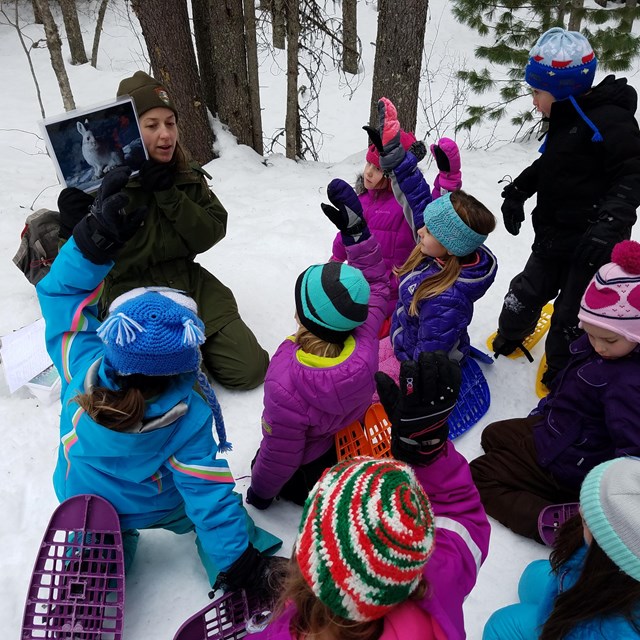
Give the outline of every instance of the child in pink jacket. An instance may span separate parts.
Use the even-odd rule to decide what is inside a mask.
[[[387,308],[386,319],[392,315],[398,299],[398,280],[392,269],[404,264],[417,242],[411,221],[407,221],[402,207],[396,199],[391,187],[391,181],[380,167],[380,154],[373,143],[368,149],[363,173],[357,179],[355,189],[359,197],[368,227],[380,245],[390,285],[390,295]],[[460,169],[460,154],[456,142],[448,138],[441,138],[438,143],[431,145],[430,149],[439,170],[432,192],[432,200],[462,187],[462,175]],[[425,156],[424,144],[416,141],[414,134],[400,130],[400,142],[405,150],[411,150],[419,161]],[[339,232],[334,239],[331,260],[345,262],[348,258]],[[389,325],[388,321],[383,328],[383,336],[388,335]]]
[[[465,638],[462,604],[477,580],[477,573],[488,552],[490,528],[466,461],[448,440],[447,418],[455,403],[460,385],[460,367],[443,352],[422,353],[418,361],[403,361],[400,388],[385,374],[376,374],[379,394],[392,423],[392,458],[380,459],[361,457],[337,463],[318,481],[306,502],[285,589],[272,622],[254,637],[258,640],[309,640],[313,637],[370,640],[460,640]]]

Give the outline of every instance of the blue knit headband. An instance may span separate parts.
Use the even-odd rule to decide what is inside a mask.
[[[424,211],[424,224],[432,235],[452,254],[459,257],[468,255],[477,249],[487,238],[487,234],[479,234],[469,227],[460,217],[451,203],[451,193],[447,193],[429,204]]]

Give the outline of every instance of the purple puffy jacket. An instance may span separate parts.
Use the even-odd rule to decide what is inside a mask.
[[[403,265],[416,244],[410,225],[405,219],[402,206],[397,202],[392,191],[388,189],[370,189],[358,196],[363,209],[364,217],[372,234],[376,237],[380,245],[389,281],[389,299],[387,307],[386,317],[390,317],[394,311],[398,298],[398,280],[392,271],[394,267]],[[334,240],[331,259],[343,263],[347,258],[340,232]]]
[[[374,375],[378,367],[378,333],[386,316],[388,291],[388,280],[379,244],[373,235],[367,240],[346,248],[349,265],[361,269],[371,288],[368,316],[365,322],[355,330],[345,342],[343,352],[336,358],[324,358],[305,354],[290,337],[282,343],[270,361],[265,380],[262,425],[263,438],[252,472],[251,489],[262,498],[268,499],[276,497],[283,486],[300,466],[318,458],[333,446],[334,435],[344,427],[363,416],[371,401],[375,386]]]
[[[408,312],[416,288],[427,278],[439,272],[442,268],[441,263],[436,259],[425,257],[419,268],[401,277],[399,289],[399,300],[392,319],[390,336],[396,357],[401,361],[412,359],[416,360],[422,351],[444,350],[457,360],[469,353],[469,339],[467,328],[472,320],[474,302],[482,297],[494,280],[497,269],[496,257],[482,244],[476,252],[474,261],[463,265],[460,276],[450,288],[435,297],[422,300],[418,306],[418,315],[410,316]]]

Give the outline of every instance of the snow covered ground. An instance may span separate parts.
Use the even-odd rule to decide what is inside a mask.
[[[336,176],[352,181],[363,166],[366,135],[359,128],[368,120],[376,15],[370,3],[360,2],[359,17],[365,69],[359,87],[350,101],[335,75],[324,79],[320,128],[326,133],[320,163],[295,163],[277,154],[264,159],[241,145],[217,123],[219,158],[206,166],[214,190],[230,213],[227,239],[199,259],[236,293],[242,316],[270,353],[295,327],[293,289],[296,276],[310,264],[327,260],[335,230],[320,211],[327,183]],[[26,59],[13,28],[0,23],[0,124],[0,336],[41,317],[34,289],[11,262],[28,212],[41,207],[55,208],[60,188],[36,124],[40,114]],[[57,453],[59,405],[43,405],[22,389],[12,395],[0,375],[0,418],[4,453],[0,467],[0,498],[5,515],[0,524],[1,573],[0,592],[0,625],[10,638],[18,635],[29,577],[44,528],[57,502],[50,483]],[[179,537],[163,531],[143,532],[135,564],[127,578],[125,637],[129,639],[171,639],[183,620],[207,603],[208,585],[190,535]],[[145,66],[139,33],[134,33],[121,0],[113,1],[107,13],[98,66],[67,67],[77,105],[82,107],[112,99],[120,79]],[[497,608],[515,600],[517,580],[526,563],[547,554],[538,544],[519,538],[494,522],[490,554],[465,608],[468,637],[479,640],[485,620]],[[537,365],[503,358],[484,370],[492,392],[491,410],[478,425],[455,443],[469,461],[481,453],[479,441],[482,428],[494,420],[525,415],[535,405],[534,382]],[[506,173],[514,176],[537,156],[537,142],[522,144],[503,142],[486,150],[462,151],[464,187],[500,216],[499,181]],[[509,279],[523,266],[533,235],[528,224],[515,239],[500,224],[487,243],[500,259],[497,282],[477,305],[470,333],[475,346],[482,347],[493,329]],[[228,456],[242,492],[248,488],[249,463],[259,443],[262,389],[236,393],[216,388],[235,449]],[[445,0],[431,0],[427,39],[432,61],[446,59],[472,61],[476,35],[452,20]],[[284,124],[284,76],[269,59],[261,66],[265,135]],[[276,503],[265,513],[248,508],[257,523],[284,538],[283,554],[289,555],[301,510],[287,503]],[[33,61],[48,116],[62,112],[62,103],[46,48],[33,50]],[[92,15],[81,16],[87,48],[93,36]],[[35,40],[43,37],[41,27],[31,25],[24,31]],[[446,85],[446,78],[436,78],[432,96]],[[511,136],[505,125],[496,132],[505,142]],[[435,173],[425,160],[423,170],[431,181]],[[22,21],[32,21],[26,2]],[[418,124],[418,138],[424,134],[424,118]],[[540,344],[533,351],[538,360],[543,351]],[[640,86],[637,76],[630,83]]]

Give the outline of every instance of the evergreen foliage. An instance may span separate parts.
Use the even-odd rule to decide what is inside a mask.
[[[588,39],[598,58],[599,69],[614,72],[622,72],[630,69],[634,60],[640,53],[640,37],[632,34],[633,21],[640,16],[640,7],[627,7],[625,3],[609,1],[606,8],[589,8],[584,6],[584,0],[452,0],[452,11],[456,20],[472,28],[482,36],[493,40],[492,44],[478,46],[475,50],[476,60],[488,62],[488,67],[459,71],[457,76],[467,83],[474,93],[481,94],[493,89],[499,89],[500,99],[488,104],[467,106],[467,118],[458,124],[457,130],[467,130],[486,121],[497,121],[508,114],[508,106],[517,99],[528,94],[530,90],[523,79],[529,51],[543,32],[554,26],[581,31]],[[535,127],[533,111],[524,110],[510,118],[520,134],[527,127],[530,131]]]

